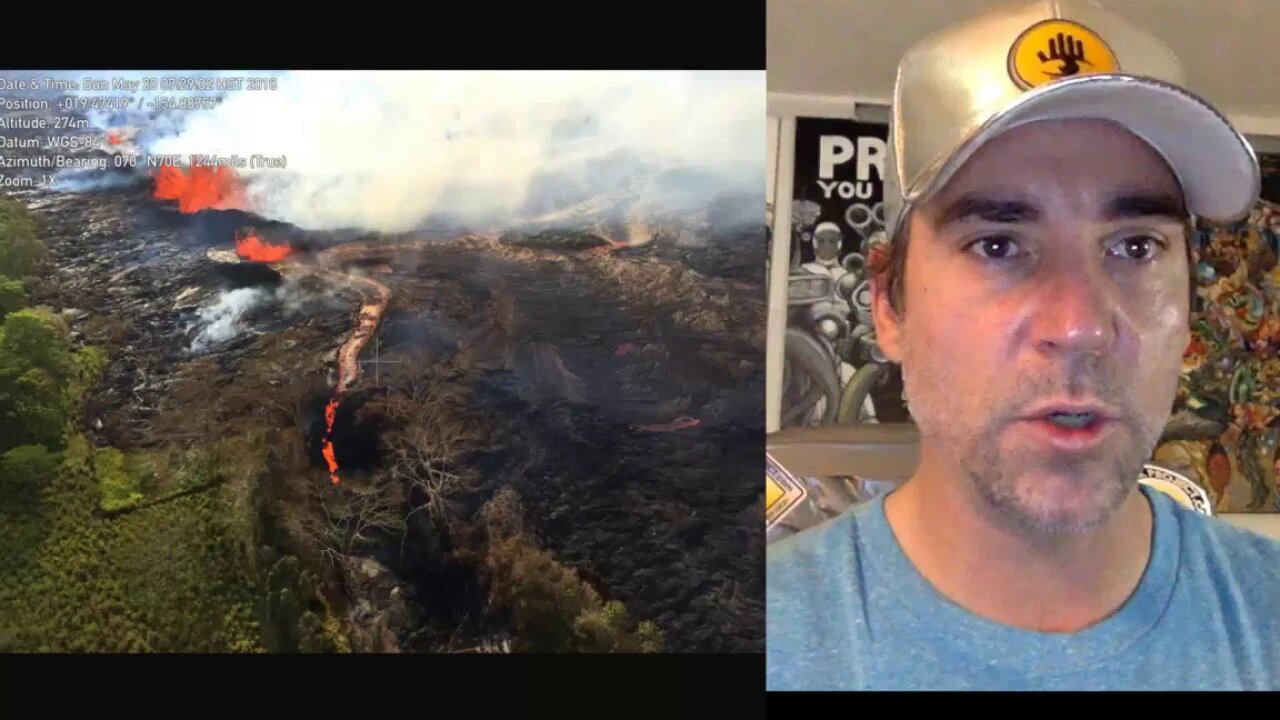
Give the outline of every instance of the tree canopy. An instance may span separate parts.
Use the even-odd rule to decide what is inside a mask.
[[[40,220],[19,202],[0,198],[0,275],[15,279],[20,279],[29,275],[38,274],[43,268],[48,256],[46,248],[39,239]]]

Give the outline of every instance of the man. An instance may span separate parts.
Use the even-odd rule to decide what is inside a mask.
[[[1136,483],[1172,410],[1188,328],[1191,282],[1188,227],[1193,216],[1220,222],[1247,216],[1259,193],[1258,161],[1244,139],[1204,101],[1177,87],[1183,80],[1175,57],[1153,37],[1089,2],[1043,1],[1002,9],[923,41],[903,57],[895,90],[887,176],[889,265],[875,280],[873,312],[880,348],[902,368],[909,407],[920,432],[920,459],[914,475],[898,489],[768,548],[768,689],[1280,689],[1280,544],[1180,506],[1168,496]]]

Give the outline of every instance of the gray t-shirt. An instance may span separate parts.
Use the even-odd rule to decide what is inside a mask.
[[[1280,689],[1280,543],[1184,508],[1162,493],[1140,485],[1154,508],[1153,548],[1149,564],[1136,591],[1119,610],[1100,623],[1074,634],[1043,633],[1006,626],[973,614],[941,595],[909,562],[886,519],[882,495],[834,518],[767,547],[767,690],[1028,690],[1179,690]]]

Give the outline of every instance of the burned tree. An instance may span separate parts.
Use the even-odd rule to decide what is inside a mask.
[[[410,502],[407,521],[420,512],[424,512],[437,529],[446,527],[454,497],[475,490],[478,482],[460,463],[463,453],[475,446],[483,432],[473,420],[461,416],[461,409],[466,401],[467,386],[458,370],[448,364],[427,362],[415,370],[397,370],[386,379],[393,390],[380,400],[378,408],[394,428],[384,435],[386,467],[381,474],[389,482],[406,488]]]
[[[327,479],[317,476],[310,481],[311,496],[318,512],[309,513],[302,520],[306,536],[321,556],[339,567],[346,568],[354,558],[376,546],[382,540],[404,532],[404,491],[400,486],[369,476],[353,476],[336,485],[330,484]]]

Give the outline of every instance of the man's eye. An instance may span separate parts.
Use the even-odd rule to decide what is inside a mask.
[[[966,249],[988,259],[999,260],[1015,257],[1019,252],[1019,247],[1011,237],[995,235],[981,238],[968,245]]]
[[[1108,254],[1117,257],[1131,260],[1146,261],[1154,259],[1163,247],[1163,243],[1154,237],[1147,235],[1130,235],[1116,241],[1108,250]]]

